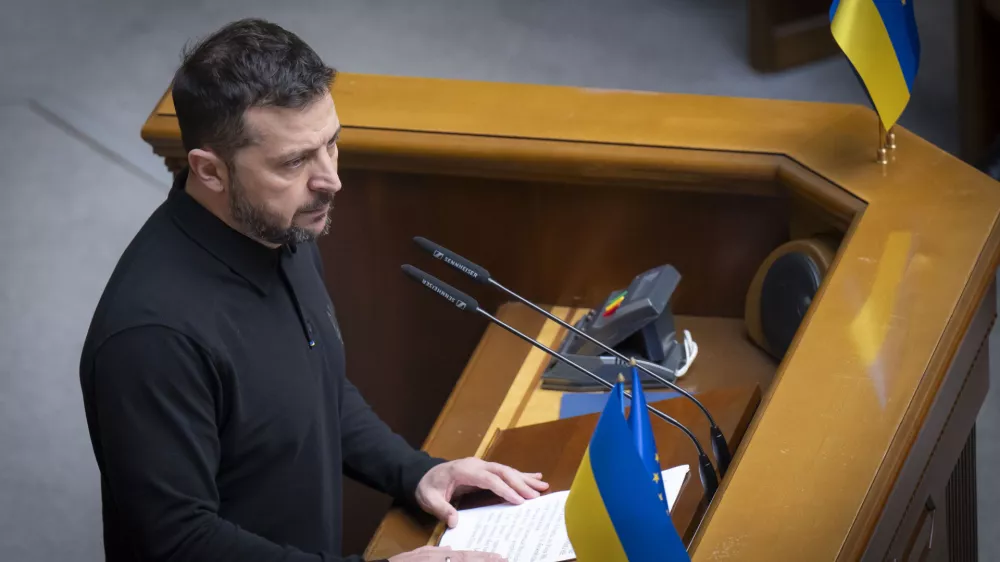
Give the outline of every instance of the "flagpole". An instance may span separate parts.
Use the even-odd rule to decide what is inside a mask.
[[[889,136],[881,119],[877,117],[879,134],[878,137],[877,162],[884,165],[889,163],[888,154],[890,149]]]

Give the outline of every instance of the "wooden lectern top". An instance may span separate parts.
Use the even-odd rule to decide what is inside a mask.
[[[692,544],[692,560],[857,559],[864,550],[897,476],[998,265],[1000,189],[996,182],[910,132],[896,127],[897,146],[888,165],[875,164],[877,120],[869,109],[846,105],[348,74],[340,74],[332,90],[343,123],[341,167],[424,172],[432,161],[434,173],[483,177],[588,181],[695,191],[727,189],[737,193],[793,191],[800,200],[822,207],[847,232],[835,261],[763,400],[732,467]],[[169,94],[160,102],[143,129],[143,136],[160,155],[183,158]],[[703,179],[732,179],[728,187]]]

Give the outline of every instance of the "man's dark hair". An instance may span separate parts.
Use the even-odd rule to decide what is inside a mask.
[[[175,74],[172,87],[172,95],[185,152],[198,148],[210,148],[229,162],[236,151],[252,142],[251,132],[245,129],[244,113],[252,107],[273,106],[291,108],[302,108],[328,93],[330,84],[336,75],[306,43],[296,35],[275,24],[259,19],[245,19],[230,23],[184,52],[182,64]]]

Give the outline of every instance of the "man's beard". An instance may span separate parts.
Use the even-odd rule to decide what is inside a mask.
[[[294,217],[290,226],[284,226],[284,220],[262,206],[255,205],[250,201],[242,184],[230,173],[229,202],[231,215],[234,221],[243,228],[245,234],[269,244],[279,245],[308,242],[329,231],[331,224],[330,212],[332,212],[334,195],[332,192],[319,192],[312,203],[296,211],[296,216],[329,207],[323,230],[318,234],[294,224]]]

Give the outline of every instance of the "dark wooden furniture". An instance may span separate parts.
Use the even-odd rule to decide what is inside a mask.
[[[830,30],[829,10],[831,4],[830,0],[748,0],[747,34],[750,65],[759,72],[775,72],[816,61],[840,52]]]
[[[504,304],[499,294],[470,285],[420,252],[409,239],[424,235],[481,263],[500,281],[536,301],[554,306],[591,307],[644,269],[671,262],[683,275],[674,303],[674,313],[697,319],[718,319],[738,333],[750,280],[769,252],[788,240],[824,234],[838,241],[837,256],[790,348],[762,387],[762,398],[729,474],[690,544],[693,560],[714,560],[722,551],[739,560],[827,560],[884,559],[968,539],[969,503],[968,441],[986,382],[986,336],[994,317],[992,284],[1000,248],[1000,193],[993,180],[903,129],[897,132],[898,147],[885,167],[874,162],[875,115],[867,108],[844,105],[343,74],[332,87],[344,128],[341,144],[344,189],[338,201],[332,233],[321,243],[330,288],[347,342],[349,372],[379,414],[412,443],[448,457],[485,451],[480,420],[495,418],[527,391],[504,374],[519,349],[517,340],[482,345],[487,324],[441,303],[398,271],[408,261],[472,292],[489,311]],[[385,513],[388,500],[353,486],[344,500],[354,515],[347,523],[348,545],[361,548]],[[184,158],[169,96],[164,96],[143,128],[143,136],[171,166]],[[395,524],[420,526],[395,509],[381,524],[377,546],[403,539]],[[521,321],[540,330],[541,318],[525,315]]]
[[[958,101],[960,141],[960,156],[974,165],[980,165],[989,147],[1000,139],[1000,0],[956,0],[957,13],[958,71]]]

